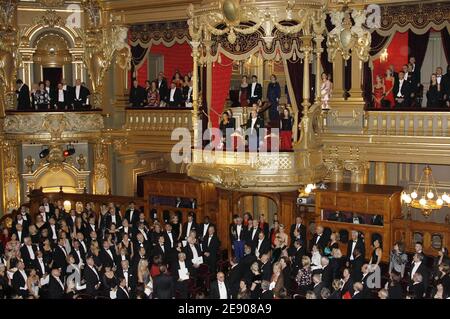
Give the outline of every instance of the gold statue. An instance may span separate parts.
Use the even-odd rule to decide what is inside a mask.
[[[25,164],[27,168],[27,172],[28,174],[32,174],[33,172],[33,167],[35,163],[35,161],[31,155],[28,155],[24,161]]]
[[[83,154],[80,154],[78,158],[77,157],[77,162],[79,166],[79,170],[82,171],[84,171],[85,170],[86,160]]]

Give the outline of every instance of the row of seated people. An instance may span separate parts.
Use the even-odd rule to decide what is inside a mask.
[[[273,116],[279,121],[279,127],[272,127],[275,121],[271,120],[267,125],[264,118],[264,110],[260,104],[253,104],[250,114],[250,117],[242,127],[236,127],[236,123],[231,109],[229,109],[222,114],[222,118],[219,125],[220,135],[220,143],[217,148],[233,151],[245,150],[254,151],[260,150],[273,151],[278,149],[284,151],[288,151],[292,150],[292,132],[294,120],[290,113],[289,107],[283,106],[277,106],[277,115]],[[271,104],[269,107],[272,108]]]
[[[64,79],[58,83],[56,88],[53,88],[49,80],[39,82],[39,84],[33,84],[30,92],[29,86],[20,79],[16,80],[17,88],[16,92],[17,98],[17,109],[21,111],[26,111],[71,110],[85,110],[90,108],[89,98],[90,94],[90,90],[86,86],[80,79],[76,79],[74,87],[67,85]]]
[[[130,90],[129,97],[129,106],[134,108],[149,107],[162,107],[166,106],[171,107],[192,107],[193,97],[193,84],[191,71],[183,77],[177,70],[169,84],[162,71],[158,74],[158,78],[153,81],[146,80],[145,87],[140,86],[136,79],[133,80],[133,84]]]
[[[45,199],[33,221],[26,207],[22,207],[15,217],[12,229],[3,228],[0,244],[0,298],[49,298],[53,299],[90,297],[118,299],[143,298],[169,299],[173,298],[208,297],[214,299],[258,299],[291,298],[301,294],[311,298],[356,299],[373,297],[368,284],[372,272],[379,267],[383,252],[380,239],[374,240],[371,258],[366,263],[364,237],[354,230],[347,246],[348,256],[342,256],[338,234],[326,232],[323,227],[318,226],[307,248],[306,227],[299,216],[290,227],[290,241],[285,226],[275,220],[271,229],[262,214],[257,220],[247,213],[243,217],[235,216],[229,233],[234,255],[228,262],[220,262],[220,243],[214,226],[206,215],[202,222],[195,220],[195,214],[189,213],[186,223],[181,224],[176,212],[164,226],[155,219],[149,220],[131,204],[125,213],[112,204],[102,206],[100,212],[95,212],[88,204],[83,212],[65,212],[63,207],[54,206]],[[387,285],[378,292],[381,297],[402,298],[406,296],[444,298],[448,295],[449,272],[447,250],[441,249],[429,273],[421,245],[417,243],[413,261],[408,261],[399,243],[391,253],[390,278]],[[405,289],[400,284],[404,274],[410,287]],[[430,282],[433,287],[430,291],[427,287]]]
[[[269,232],[269,226],[263,217],[253,221],[250,214],[245,214],[243,218],[236,215],[230,229],[234,258],[231,262],[232,270],[236,261],[238,266],[244,267],[244,273],[250,265],[250,272],[243,276],[244,282],[250,282],[250,297],[254,288],[266,285],[262,290],[282,299],[287,290],[293,298],[304,297],[312,299],[369,299],[373,298],[390,299],[401,299],[408,298],[417,299],[428,298],[445,299],[450,297],[450,261],[447,248],[441,248],[435,258],[424,255],[422,243],[416,243],[414,252],[410,258],[405,252],[403,243],[397,242],[389,253],[389,265],[382,264],[383,252],[381,236],[371,239],[373,249],[368,260],[366,258],[364,234],[351,230],[351,239],[347,241],[340,241],[339,234],[318,225],[309,243],[306,238],[306,228],[301,217],[297,217],[295,223],[290,228],[290,243],[284,226],[275,221],[273,227]],[[340,245],[347,245],[347,255],[343,256]]]
[[[372,97],[373,107],[376,109],[387,108],[412,107],[422,108],[422,98],[424,89],[420,79],[419,67],[416,67],[414,57],[410,57],[410,63],[404,65],[402,69],[397,73],[392,65],[386,71],[385,78],[381,75],[376,75],[376,81],[373,87]],[[431,75],[430,80],[430,84],[426,93],[427,101],[427,108],[450,108],[450,64],[447,68],[447,72],[444,76],[442,67],[436,67],[436,72]]]

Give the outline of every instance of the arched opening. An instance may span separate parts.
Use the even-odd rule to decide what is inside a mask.
[[[253,219],[259,219],[263,215],[265,220],[269,225],[273,225],[273,222],[278,220],[279,207],[277,199],[273,198],[272,196],[257,194],[242,194],[236,202],[236,206],[234,210],[234,214],[242,214],[249,213]]]

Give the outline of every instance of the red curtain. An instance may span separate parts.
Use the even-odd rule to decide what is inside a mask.
[[[191,54],[192,50],[188,43],[184,43],[180,44],[177,43],[170,47],[163,46],[165,44],[153,45],[152,46],[149,52],[153,53],[160,54],[164,56],[164,73],[167,79],[171,80],[176,70],[179,70],[183,76],[189,72],[192,72],[193,62]]]
[[[450,64],[450,35],[447,29],[448,28],[443,28],[441,31],[442,42],[444,50],[448,64]]]
[[[420,71],[427,49],[430,32],[429,30],[425,33],[421,35],[415,34],[412,30],[408,30],[408,61],[411,56],[415,57],[418,70],[419,78],[420,82]]]
[[[212,73],[212,94],[210,110],[209,112],[210,116],[211,126],[218,128],[221,114],[223,111],[226,100],[229,93],[232,71],[232,60],[225,56],[221,54],[221,63],[217,62],[213,64]]]

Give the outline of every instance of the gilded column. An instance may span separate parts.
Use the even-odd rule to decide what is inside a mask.
[[[258,196],[258,207],[257,211],[259,215],[260,216],[264,214],[266,222],[268,219],[268,210],[269,200],[267,197],[263,196]]]
[[[3,208],[3,212],[9,212],[13,209],[17,209],[20,204],[20,186],[19,182],[18,159],[18,152],[17,145],[12,141],[6,140],[2,142],[2,174]]]
[[[386,169],[387,171],[387,166],[386,162],[376,162],[375,165],[375,184],[381,185],[385,185],[387,180]]]
[[[343,161],[335,159],[337,160],[330,161],[325,163],[325,164],[328,168],[330,172],[330,181],[334,183],[343,183],[344,169]]]
[[[314,39],[314,40],[316,44],[316,79],[315,88],[316,94],[315,99],[315,103],[319,104],[321,100],[321,95],[320,91],[321,85],[321,54],[323,51],[321,44],[324,38],[321,34],[317,34]]]
[[[248,212],[253,213],[254,207],[253,203],[254,197],[255,196],[250,195],[249,196],[245,196],[243,197],[244,205],[244,212]]]
[[[110,165],[109,151],[109,147],[104,140],[99,140],[94,146],[94,158],[93,181],[93,193],[103,195],[111,193],[111,182],[109,169]]]
[[[201,139],[199,135],[202,133],[202,130],[199,130],[198,126],[200,122],[198,120],[198,101],[199,97],[198,92],[198,54],[199,56],[198,48],[200,43],[197,41],[191,41],[192,48],[193,52],[192,54],[193,58],[193,97],[192,95],[193,101],[192,122],[193,126],[194,136],[194,148],[201,144]],[[208,102],[208,106],[210,105]]]
[[[304,68],[303,75],[303,100],[302,104],[303,108],[303,116],[306,116],[309,106],[311,105],[309,101],[310,97],[310,81],[309,83],[310,77],[310,60],[312,49],[312,43],[311,45],[312,35],[306,35],[301,37],[302,41],[302,50],[304,54],[303,64]]]
[[[210,117],[211,108],[212,94],[212,71],[211,50],[211,44],[210,35],[208,32],[205,36],[204,45],[205,43],[206,61],[206,101],[208,112],[208,117]],[[211,121],[208,121],[209,125],[211,125]]]

